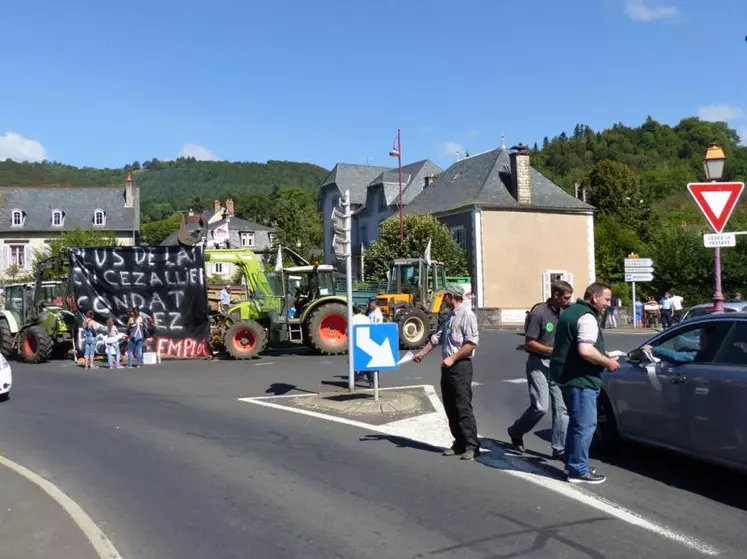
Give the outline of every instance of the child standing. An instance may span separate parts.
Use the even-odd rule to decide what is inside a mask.
[[[106,347],[109,365],[109,369],[117,369],[122,368],[121,363],[121,355],[119,343],[119,332],[115,324],[113,317],[109,317],[107,321],[106,340]]]

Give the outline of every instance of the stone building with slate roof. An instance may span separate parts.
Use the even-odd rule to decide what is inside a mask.
[[[20,187],[0,186],[0,279],[7,279],[7,269],[16,264],[23,274],[31,272],[35,252],[48,251],[50,240],[78,226],[87,229],[93,228],[112,233],[120,245],[131,246],[139,244],[140,230],[140,200],[139,189],[128,176],[124,187],[24,186]]]
[[[359,275],[361,246],[366,246],[377,239],[381,221],[399,212],[399,168],[394,168],[338,163],[321,184],[320,191],[320,204],[324,217],[324,263],[336,263],[332,247],[333,230],[331,220],[332,208],[337,205],[344,195],[345,190],[350,190],[350,199],[353,212],[351,237],[354,259],[354,274]],[[428,159],[402,166],[403,205],[407,205],[419,195],[430,181],[442,170]]]
[[[206,210],[199,214],[191,214],[186,217],[186,227],[189,234],[197,241],[204,238],[208,248],[247,248],[258,254],[261,258],[270,255],[275,241],[275,229],[239,218],[234,216],[234,201],[228,197],[223,204],[218,200],[214,201],[212,210]],[[216,276],[228,279],[232,278],[236,268],[231,264],[213,262],[206,264],[206,273],[210,276]],[[162,245],[178,245],[177,235],[179,231],[175,231],[162,241]],[[227,230],[228,235],[227,239],[223,236]]]
[[[526,146],[517,146],[509,151],[504,147],[466,158],[453,164],[406,206],[407,214],[432,214],[449,227],[454,237],[466,250],[472,283],[473,304],[476,308],[499,309],[501,323],[506,324],[523,324],[526,311],[534,304],[548,297],[551,282],[557,279],[569,280],[580,297],[588,284],[595,280],[594,234],[593,207],[569,194],[530,166],[530,156]]]

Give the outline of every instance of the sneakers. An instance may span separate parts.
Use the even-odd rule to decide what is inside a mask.
[[[443,451],[442,455],[445,456],[454,456],[458,454],[461,454],[465,451],[460,449],[453,447],[447,449]]]
[[[597,473],[593,470],[591,470],[582,475],[572,474],[568,473],[567,479],[569,483],[574,483],[600,484],[606,482],[606,476]]]
[[[553,450],[552,453],[552,459],[555,460],[564,461],[565,457],[565,451],[561,451]]]
[[[474,459],[478,453],[478,452],[473,449],[470,449],[466,451],[460,456],[461,461],[462,460],[474,460]]]
[[[525,448],[523,444],[523,440],[522,437],[515,437],[512,433],[510,426],[507,430],[511,443],[511,444],[518,452],[523,453],[525,452]]]

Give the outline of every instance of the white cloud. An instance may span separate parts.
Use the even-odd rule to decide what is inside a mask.
[[[648,4],[639,0],[627,0],[627,13],[630,18],[635,21],[649,22],[664,19],[671,19],[677,17],[680,13],[678,6],[659,4]]]
[[[740,139],[740,144],[744,146],[747,146],[747,127],[743,127],[743,128],[738,131],[738,132]]]
[[[217,155],[208,148],[197,144],[186,143],[182,145],[179,153],[179,157],[193,157],[198,160],[203,161],[216,161],[219,159]]]
[[[9,159],[19,161],[41,161],[47,159],[47,149],[38,141],[25,138],[20,134],[12,132],[7,132],[0,137],[0,162]]]
[[[743,109],[725,104],[721,104],[719,105],[710,105],[699,108],[698,113],[701,120],[712,122],[728,122],[740,118],[744,113]]]
[[[456,156],[458,153],[460,156],[464,156],[466,150],[462,145],[456,142],[450,141],[445,141],[441,143],[440,149],[442,156]]]

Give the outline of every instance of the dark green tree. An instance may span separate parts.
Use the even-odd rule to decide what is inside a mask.
[[[375,280],[384,280],[391,260],[398,258],[411,258],[422,257],[429,239],[431,240],[431,259],[444,262],[448,275],[463,275],[468,274],[465,251],[453,238],[448,228],[431,215],[406,215],[404,219],[405,240],[400,240],[400,231],[399,216],[395,215],[388,218],[381,224],[378,241],[372,242],[365,255],[365,267],[366,277]]]

